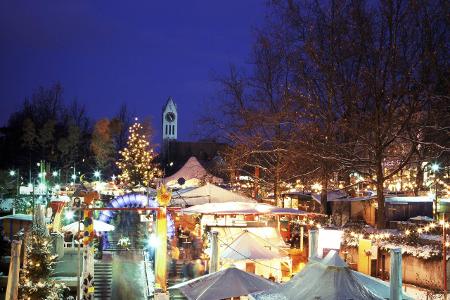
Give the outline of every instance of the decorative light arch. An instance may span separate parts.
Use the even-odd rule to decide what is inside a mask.
[[[135,208],[152,207],[157,208],[158,206],[157,201],[153,198],[146,196],[142,194],[137,194],[133,193],[131,194],[126,194],[115,198],[110,201],[106,207],[109,208]],[[99,215],[99,220],[109,224],[116,214],[117,210],[102,210]],[[172,238],[174,234],[175,229],[173,220],[170,214],[167,214],[168,236]]]

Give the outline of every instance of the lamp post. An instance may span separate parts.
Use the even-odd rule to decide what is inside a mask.
[[[442,217],[443,225],[442,223],[443,231],[443,284],[444,296],[444,300],[447,300],[447,252],[446,230],[449,225],[446,221],[446,216],[445,212],[443,212]]]
[[[15,198],[12,207],[13,211],[13,215],[15,215],[17,200],[18,202],[19,188],[19,184],[20,172],[18,168],[16,173],[16,170],[11,170],[10,169],[9,174],[11,177],[15,177],[16,186],[15,187],[16,192],[15,194]]]
[[[446,234],[447,236],[447,229],[449,226],[446,219],[446,210],[441,207],[439,211],[437,206],[438,202],[437,178],[437,174],[440,168],[439,164],[435,163],[430,167],[434,173],[434,186],[435,190],[434,207],[434,218],[437,219],[438,213],[442,211],[442,221],[441,219],[443,237],[442,238],[442,247],[443,253],[442,251],[443,261],[443,285],[444,299],[447,300],[447,248],[448,244]]]
[[[434,185],[435,193],[433,203],[433,217],[435,221],[437,221],[438,215],[437,210],[438,212],[438,208],[437,206],[438,202],[437,183],[437,173],[439,170],[439,164],[435,163],[433,165],[432,163],[431,170],[433,171],[434,177]]]
[[[98,178],[97,179],[99,182],[101,178],[101,172],[99,170],[95,170],[97,171],[94,171],[94,178]]]

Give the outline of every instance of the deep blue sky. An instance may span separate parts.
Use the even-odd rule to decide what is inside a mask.
[[[65,98],[69,101],[75,98],[85,105],[92,118],[110,117],[116,113],[121,103],[126,102],[129,108],[140,116],[151,116],[155,127],[159,130],[161,119],[161,109],[167,98],[171,95],[177,104],[180,117],[178,135],[184,140],[189,140],[199,111],[215,92],[216,87],[211,78],[211,73],[225,73],[231,62],[241,66],[248,62],[255,29],[264,21],[265,5],[264,0],[194,1],[158,1],[154,0],[134,1],[35,1],[7,0],[0,2],[0,125],[4,125],[11,113],[18,109],[24,98],[31,95],[38,86],[49,86],[58,81],[63,85]]]

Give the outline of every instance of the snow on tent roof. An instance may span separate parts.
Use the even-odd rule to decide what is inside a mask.
[[[288,257],[287,253],[281,253],[279,248],[270,245],[260,237],[252,233],[247,231],[243,231],[231,244],[225,246],[225,247],[220,255],[222,259],[239,260],[268,260],[281,258]],[[282,250],[281,251],[286,252]]]
[[[174,195],[171,201],[171,205],[189,205],[187,206],[209,203],[236,202],[256,202],[255,200],[247,197],[243,195],[233,192],[227,190],[210,183],[207,183],[206,185],[190,190],[186,192]]]
[[[259,300],[278,299],[282,300],[295,299],[319,299],[323,300],[352,299],[365,299],[380,300],[384,298],[376,295],[361,283],[353,274],[346,264],[340,259],[336,251],[331,251],[323,261],[313,261],[308,263],[303,270],[282,286],[260,293],[252,294],[251,298]]]
[[[217,177],[209,173],[199,162],[196,157],[192,156],[187,161],[176,173],[170,176],[163,179],[167,185],[171,185],[176,184],[179,178],[184,178],[186,181],[191,179],[195,179],[204,180],[204,181],[218,184],[223,182],[223,179]]]

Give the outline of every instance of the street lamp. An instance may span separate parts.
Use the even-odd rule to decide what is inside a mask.
[[[58,172],[57,171],[53,171],[52,174],[53,177],[57,177],[58,176]]]
[[[98,170],[95,170],[97,171],[94,171],[94,177],[98,179],[99,180],[100,180],[101,174],[102,173]]]
[[[438,202],[437,183],[437,174],[440,168],[439,164],[435,163],[433,163],[431,167],[432,172],[433,170],[434,178],[434,182],[435,194],[433,208],[433,216],[435,221],[437,220],[438,216],[437,211],[438,213],[437,204],[438,206]]]
[[[436,173],[440,168],[439,164],[435,163],[431,166],[432,171]]]
[[[19,170],[17,170],[17,175],[15,170],[11,170],[10,169],[9,174],[11,177],[15,177],[16,185],[16,192],[15,199],[12,206],[13,210],[13,215],[15,214],[16,206],[18,200],[19,190]]]

